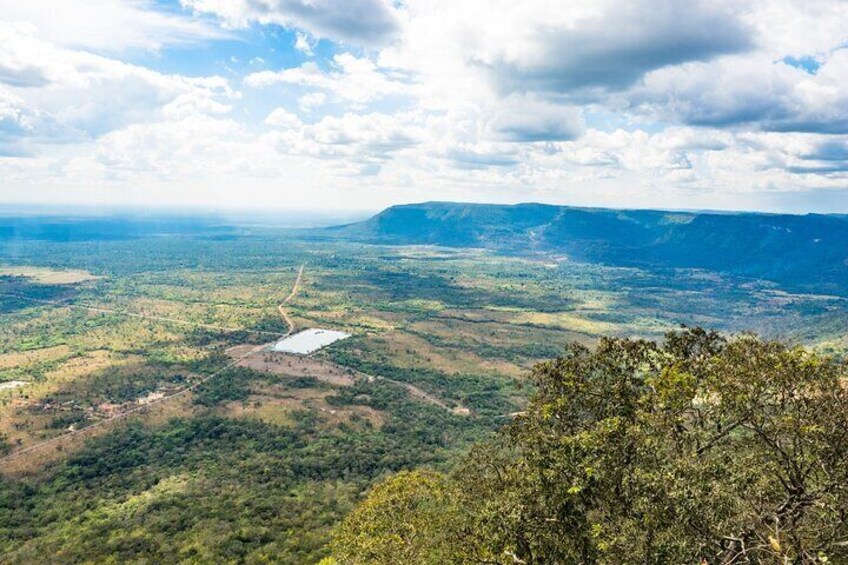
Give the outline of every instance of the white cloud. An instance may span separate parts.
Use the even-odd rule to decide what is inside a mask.
[[[268,125],[285,129],[298,129],[304,125],[296,115],[289,112],[283,108],[277,108],[268,115],[264,121]]]
[[[24,156],[30,154],[24,140],[33,133],[33,116],[29,115],[26,109],[24,100],[5,88],[0,87],[0,157],[13,156]]]
[[[193,112],[210,113],[224,113],[229,110],[228,101],[236,96],[226,80],[218,77],[193,78],[159,73],[148,69],[84,51],[62,48],[36,38],[32,27],[0,23],[0,81],[25,102],[25,107],[32,117],[30,121],[31,134],[51,137],[53,142],[78,140],[99,136],[128,124],[156,119],[162,116],[179,117]]]
[[[249,191],[285,202],[314,193],[315,203],[374,203],[431,197],[509,201],[536,199],[589,204],[733,207],[753,204],[763,195],[845,190],[848,175],[848,89],[848,4],[839,0],[594,0],[509,2],[505,0],[351,0],[181,0],[187,11],[159,10],[153,1],[93,0],[56,8],[60,18],[50,22],[46,0],[22,4],[0,1],[21,23],[0,23],[0,157],[0,172],[8,191],[20,186],[141,186],[165,197],[181,198],[183,187],[196,196],[213,185],[216,197],[240,201]],[[264,43],[280,24],[294,34],[283,41],[291,53],[239,53],[233,81],[246,87],[243,98],[224,78],[165,73],[122,61],[128,49],[161,49],[214,38],[231,32],[248,42],[262,33]],[[239,76],[244,68],[262,69],[293,57],[300,65]],[[236,55],[212,50],[224,66]],[[240,188],[237,195],[225,195],[227,182]]]
[[[26,22],[35,30],[40,39],[58,45],[112,52],[133,48],[156,50],[168,45],[182,45],[227,37],[227,33],[204,21],[182,15],[157,11],[153,0],[75,0],[71,1],[43,0],[0,0],[0,19],[10,22]]]
[[[511,96],[501,103],[493,116],[486,125],[489,137],[506,141],[527,142],[568,140],[575,139],[582,134],[584,126],[580,109],[564,105],[558,105],[524,96]]]
[[[332,70],[323,71],[316,62],[307,62],[300,66],[279,71],[264,71],[248,75],[245,79],[245,84],[255,88],[265,88],[279,84],[286,84],[323,90],[333,95],[336,99],[359,103],[365,103],[409,92],[410,84],[395,76],[391,76],[387,70],[378,68],[376,64],[367,58],[360,58],[348,53],[340,53],[333,58]]]
[[[428,133],[420,115],[414,114],[391,115],[374,113],[366,114],[346,114],[340,117],[328,116],[313,124],[303,124],[297,117],[283,109],[276,109],[265,122],[276,127],[275,131],[263,137],[262,142],[272,146],[283,155],[296,155],[321,160],[320,167],[340,175],[377,174],[384,165],[398,158],[399,154],[407,153],[426,141]]]
[[[659,118],[677,120],[694,125],[723,126],[744,126],[777,131],[808,131],[830,133],[848,133],[848,91],[843,87],[848,81],[848,49],[840,49],[827,56],[815,74],[782,62],[760,57],[739,58],[733,57],[710,63],[696,63],[658,71],[648,76],[643,87],[636,89],[631,98],[635,104],[647,106]]]
[[[386,0],[347,0],[343,1],[327,0],[180,0],[182,4],[198,12],[217,15],[229,26],[244,27],[253,22],[264,24],[278,24],[286,27],[305,30],[315,36],[357,44],[375,44],[387,41],[398,32],[399,25],[395,8]]]
[[[313,47],[310,41],[308,36],[304,33],[298,32],[296,35],[295,48],[306,55],[311,56],[313,55]]]
[[[327,96],[322,92],[313,92],[304,95],[298,98],[298,104],[301,110],[307,113],[311,112],[323,105],[327,102]]]
[[[502,0],[469,0],[462,2],[447,0],[411,0],[405,3],[404,35],[396,44],[384,50],[380,57],[385,64],[414,70],[423,76],[437,105],[493,88],[498,92],[570,93],[585,96],[599,90],[620,89],[636,82],[646,73],[657,68],[695,60],[708,60],[720,55],[745,50],[750,45],[752,32],[727,1],[629,0],[577,0],[565,3],[554,0],[531,0],[519,3]]]

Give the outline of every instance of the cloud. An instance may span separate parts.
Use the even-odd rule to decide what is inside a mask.
[[[310,128],[311,137],[318,143],[324,145],[355,145],[368,150],[373,154],[386,154],[419,144],[423,135],[422,129],[414,124],[414,116],[395,116],[377,113],[363,114],[348,113],[338,118],[329,115]]]
[[[289,112],[283,108],[277,108],[268,115],[264,121],[265,124],[275,127],[286,129],[296,129],[300,128],[304,125],[296,115]]]
[[[147,173],[168,177],[206,174],[210,171],[222,172],[234,168],[239,156],[235,153],[228,154],[228,148],[236,145],[242,130],[240,126],[232,120],[199,115],[173,120],[131,125],[104,135],[98,142],[95,154],[96,164],[107,168],[110,174]]]
[[[815,74],[781,61],[775,61],[764,58],[728,58],[710,63],[697,63],[661,70],[648,76],[643,87],[635,90],[631,98],[633,105],[649,109],[659,119],[671,119],[693,125],[715,127],[751,127],[767,131],[788,131],[830,133],[848,133],[848,92],[844,87],[848,79],[848,49],[840,49],[827,56]]]
[[[72,2],[49,0],[0,0],[0,17],[7,22],[26,22],[35,30],[40,39],[61,46],[89,49],[101,52],[115,52],[132,49],[158,50],[166,46],[194,44],[200,42],[227,38],[229,34],[205,21],[181,14],[159,11],[154,0],[76,0]]]
[[[840,0],[528,0],[518,3],[505,0],[181,0],[182,8],[155,0],[89,0],[64,4],[39,0],[22,3],[0,0],[3,11],[21,22],[0,22],[0,197],[22,187],[62,187],[68,195],[87,187],[127,188],[121,194],[155,189],[166,199],[192,186],[195,195],[241,201],[249,188],[285,204],[295,195],[321,194],[317,204],[347,202],[363,205],[426,194],[433,197],[511,201],[533,199],[591,204],[731,207],[755,203],[765,195],[846,190],[848,169],[848,3]],[[225,43],[184,57],[183,47],[234,35],[246,44],[235,53]],[[199,76],[216,64],[235,77]],[[282,61],[295,61],[290,68],[273,68]],[[160,51],[154,57],[137,49]]]
[[[248,75],[244,81],[246,85],[256,88],[266,88],[274,85],[283,84],[319,89],[333,94],[336,99],[359,103],[365,103],[410,92],[410,84],[404,81],[402,77],[390,76],[388,69],[380,69],[371,59],[357,57],[349,53],[342,53],[335,56],[332,61],[331,70],[323,71],[317,63],[309,61],[300,66],[277,71],[264,71]]]
[[[31,154],[24,143],[25,139],[31,135],[33,129],[32,118],[26,110],[24,100],[4,88],[0,88],[0,156],[27,156]]]
[[[552,0],[530,0],[518,3],[505,0],[410,0],[404,4],[404,32],[396,44],[383,49],[380,60],[385,64],[412,70],[421,74],[435,106],[456,105],[463,99],[525,93],[556,98],[562,103],[565,94],[577,102],[596,98],[606,92],[625,90],[653,70],[692,61],[708,61],[727,54],[744,52],[753,48],[753,29],[728,0],[575,0],[565,3]]]
[[[804,135],[792,143],[783,145],[777,149],[783,151],[786,170],[794,174],[835,175],[847,176],[848,170],[848,138],[835,138],[830,137],[823,139],[819,136],[811,135]]]
[[[557,105],[525,97],[513,96],[500,104],[495,114],[486,125],[488,136],[502,141],[521,142],[555,141],[574,140],[582,134],[584,127],[580,109],[562,105]]]
[[[270,145],[282,154],[321,160],[319,167],[344,175],[371,175],[379,173],[385,164],[395,159],[397,155],[413,150],[428,140],[428,133],[420,115],[416,114],[398,114],[394,115],[375,113],[358,114],[348,113],[341,116],[326,116],[314,124],[304,124],[298,117],[284,109],[279,108],[270,113],[265,123],[274,127],[274,131],[262,138],[263,143]]]
[[[63,72],[60,64],[55,61],[51,63],[50,59],[56,51],[51,45],[34,37],[35,27],[29,24],[0,22],[0,83],[15,87],[38,87],[45,86],[54,80],[57,75]]]
[[[298,32],[296,35],[295,48],[306,55],[310,56],[314,55],[313,50],[313,46],[310,42],[306,34]]]
[[[34,27],[0,23],[0,84],[22,101],[20,105],[27,116],[27,136],[52,143],[66,143],[94,138],[133,123],[156,120],[163,117],[178,118],[194,113],[224,114],[231,108],[227,103],[236,96],[225,79],[218,77],[189,77],[165,74],[80,50],[62,48],[34,37]]]
[[[308,113],[313,111],[327,102],[327,96],[322,92],[315,92],[306,94],[298,98],[298,103],[301,110]]]
[[[490,69],[500,89],[507,91],[543,91],[564,93],[591,88],[619,90],[634,84],[647,73],[655,69],[687,62],[709,60],[721,55],[745,51],[751,48],[751,32],[719,2],[664,0],[601,2],[598,12],[560,26],[541,19],[537,22],[528,52],[517,54],[507,46],[478,57],[479,64]]]
[[[471,144],[464,143],[447,146],[442,154],[444,158],[452,162],[461,169],[487,169],[491,167],[511,167],[517,165],[521,162],[519,154],[514,149],[491,144]]]
[[[395,10],[387,0],[347,0],[343,1],[327,0],[180,0],[181,4],[200,13],[214,14],[228,25],[235,27],[245,27],[254,22],[262,24],[276,24],[289,28],[305,30],[314,36],[359,45],[373,45],[388,42],[399,30],[399,21]]]
[[[811,150],[802,154],[801,157],[805,159],[823,161],[848,161],[848,140],[844,139],[834,140],[829,139],[815,145]]]

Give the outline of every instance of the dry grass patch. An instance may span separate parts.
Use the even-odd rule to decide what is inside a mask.
[[[36,364],[58,360],[71,355],[71,349],[66,345],[59,345],[57,346],[49,347],[21,352],[13,352],[4,354],[0,354],[0,369],[24,368]]]
[[[392,363],[401,367],[429,369],[434,369],[444,373],[465,373],[469,374],[494,373],[512,376],[517,376],[523,373],[525,369],[506,360],[493,358],[484,358],[476,354],[454,337],[446,336],[446,340],[451,340],[456,346],[439,346],[431,343],[422,337],[398,330],[384,333],[369,340],[370,346],[392,359]]]
[[[237,365],[255,370],[293,377],[312,377],[319,381],[335,386],[351,386],[359,375],[354,371],[329,362],[308,357],[271,351],[262,351],[241,360]],[[231,358],[236,359],[248,353],[254,346],[248,345],[241,345],[228,349],[227,353]]]
[[[20,276],[28,278],[37,283],[55,285],[74,284],[99,279],[103,277],[93,275],[89,272],[84,270],[63,270],[44,267],[24,266],[0,266],[0,276]]]
[[[373,427],[380,428],[386,419],[384,414],[367,406],[352,405],[344,406],[332,406],[325,401],[326,397],[333,394],[331,390],[320,390],[312,388],[289,389],[279,385],[273,385],[265,388],[243,401],[230,402],[218,409],[218,413],[224,417],[252,419],[268,424],[287,426],[293,425],[298,412],[306,410],[315,412],[326,426],[336,426],[342,423],[351,423],[354,418],[367,420]]]

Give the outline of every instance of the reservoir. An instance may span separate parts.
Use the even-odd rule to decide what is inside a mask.
[[[306,355],[318,350],[337,341],[348,338],[351,334],[339,331],[316,328],[310,328],[283,339],[272,346],[270,350],[279,352],[301,354]]]

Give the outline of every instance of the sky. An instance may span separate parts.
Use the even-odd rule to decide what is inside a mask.
[[[709,209],[848,213],[848,1],[839,0],[289,0],[0,0],[0,204],[313,210],[374,210],[396,203],[428,201],[533,202],[622,208]]]

